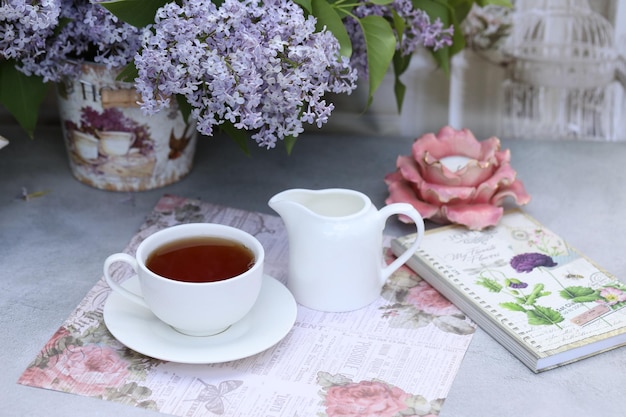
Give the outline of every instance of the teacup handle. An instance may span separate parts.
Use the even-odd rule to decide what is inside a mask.
[[[384,228],[384,224],[388,218],[394,215],[404,215],[410,218],[414,221],[417,231],[416,238],[412,245],[392,262],[388,265],[382,268],[382,279],[385,280],[395,271],[401,267],[417,250],[424,235],[424,224],[423,219],[417,210],[411,205],[407,203],[394,203],[386,206],[379,210],[379,214]]]
[[[142,297],[123,287],[113,280],[109,271],[112,264],[118,262],[124,262],[130,265],[137,275],[138,271],[138,264],[135,258],[125,253],[117,253],[109,256],[105,261],[103,270],[105,279],[110,288],[127,299],[141,306],[150,309]]]

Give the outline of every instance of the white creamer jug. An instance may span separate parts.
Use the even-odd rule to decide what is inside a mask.
[[[321,190],[291,189],[277,194],[267,202],[282,218],[287,230],[289,242],[289,272],[287,285],[297,301],[304,306],[317,310],[332,312],[352,311],[367,306],[378,297],[387,278],[407,260],[417,250],[424,233],[424,222],[417,210],[407,203],[393,203],[378,211],[366,195],[354,190],[334,188]],[[388,217],[399,214],[406,215],[414,221],[417,229],[417,238],[411,247],[389,265],[383,265],[383,231]]]

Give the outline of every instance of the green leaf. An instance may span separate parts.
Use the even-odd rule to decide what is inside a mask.
[[[403,102],[406,92],[406,85],[401,81],[399,76],[396,75],[394,83],[394,94],[396,98],[396,103],[398,112],[402,112]]]
[[[577,297],[570,299],[570,301],[579,303],[592,302],[599,300],[601,298],[598,294],[593,294],[593,295]]]
[[[476,282],[477,285],[480,285],[486,288],[491,292],[499,293],[502,289],[502,285],[500,285],[497,281],[490,278],[484,277],[480,277]]]
[[[13,116],[30,137],[33,138],[38,118],[39,109],[48,92],[49,87],[40,77],[32,76],[27,76],[17,70],[13,61],[4,60],[0,60],[0,102]]]
[[[246,155],[250,156],[250,152],[248,146],[248,142],[249,138],[246,130],[238,129],[229,121],[225,121],[220,125],[220,129],[226,133],[239,147]]]
[[[535,285],[532,292],[527,298],[525,304],[530,305],[534,304],[536,301],[536,299],[541,297],[543,293],[542,292],[544,288],[544,284],[539,283]]]
[[[532,325],[550,325],[559,323],[564,320],[563,316],[558,312],[548,307],[537,306],[532,310],[527,310],[528,323]]]
[[[512,4],[510,0],[476,0],[476,3],[482,7],[483,7],[490,4],[493,5],[508,7],[512,7]]]
[[[294,3],[298,4],[300,6],[306,11],[310,14],[312,13],[312,9],[311,0],[294,0]]]
[[[119,81],[125,82],[134,83],[136,78],[138,77],[138,71],[133,61],[127,65],[127,66],[123,68],[117,76],[116,79]]]
[[[343,56],[350,57],[352,53],[352,45],[351,41],[341,17],[335,8],[332,7],[327,0],[311,0],[311,12],[317,19],[316,28],[319,32],[325,27],[336,37],[340,45],[340,54]]]
[[[472,7],[475,2],[474,0],[448,0],[449,10],[449,15],[450,23],[455,24],[455,29],[457,28],[457,24],[463,21],[469,13]],[[459,30],[455,30],[455,32],[462,32]]]
[[[397,13],[395,9],[392,9],[392,21],[393,29],[395,30],[397,38],[397,44],[402,44],[404,33],[406,26],[404,19]]]
[[[562,298],[576,302],[587,302],[599,300],[600,298],[599,292],[593,289],[588,287],[576,286],[570,286],[560,291],[560,295]]]
[[[437,0],[413,0],[414,7],[421,9],[426,12],[432,22],[436,22],[436,19],[440,19],[445,29],[452,24],[450,16],[454,11],[447,1]],[[438,67],[444,70],[446,74],[449,74],[449,64],[451,56],[449,49],[451,47],[443,47],[434,52],[431,48],[431,53]],[[455,42],[454,35],[453,36],[453,42]],[[455,29],[455,33],[459,31]]]
[[[396,104],[398,112],[402,112],[403,103],[406,91],[406,87],[400,77],[405,72],[409,65],[413,54],[403,56],[400,51],[396,50],[393,57],[394,79],[394,93],[396,100]],[[397,42],[401,45],[405,29],[405,22],[398,14],[395,10],[392,10],[392,23],[398,37]]]
[[[626,284],[625,284],[620,281],[619,282],[615,282],[604,285],[604,288],[613,288],[618,289],[624,291],[626,291]]]
[[[406,87],[400,78],[404,72],[408,69],[413,55],[408,55],[402,56],[400,52],[397,51],[394,55],[393,63],[394,73],[394,90],[396,97],[396,103],[398,111],[401,111],[403,106],[403,102],[406,90]]]
[[[293,136],[288,136],[284,138],[284,142],[287,152],[288,155],[290,155],[294,147],[297,140],[297,137]]]
[[[368,60],[368,67],[369,87],[368,102],[370,104],[376,91],[382,82],[385,76],[394,56],[396,48],[396,38],[389,22],[379,16],[371,15],[358,20],[361,26],[365,37]]]
[[[109,0],[107,1],[100,1],[99,3],[120,19],[136,27],[141,28],[154,23],[154,18],[157,10],[170,1],[166,0]]]
[[[615,304],[610,305],[609,307],[613,310],[618,310],[622,308],[622,307],[626,305],[626,301],[622,301],[624,302],[619,302]]]
[[[184,95],[179,94],[175,96],[176,102],[185,122],[187,123],[191,114],[193,107],[189,104]]]
[[[466,17],[475,1],[473,0],[413,0],[414,7],[423,9],[429,16],[432,23],[439,17],[445,29],[451,25],[454,27],[451,46],[441,48],[436,51],[431,51],[433,57],[440,68],[448,75],[450,71],[450,61],[453,56],[465,48],[465,38],[459,26]],[[510,2],[503,0],[484,0],[482,3],[488,4],[493,3],[501,3],[510,6]]]
[[[500,306],[508,310],[512,311],[525,312],[527,311],[523,306],[516,303],[510,302],[503,302],[505,303],[500,303]]]

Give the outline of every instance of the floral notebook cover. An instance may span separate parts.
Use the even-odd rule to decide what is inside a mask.
[[[626,343],[626,285],[601,268],[570,246],[560,237],[521,210],[513,210],[505,214],[498,226],[480,232],[453,226],[443,227],[427,232],[417,252],[407,264],[446,296],[535,372],[545,370],[589,356]],[[405,236],[392,241],[392,249],[401,251],[413,240],[413,236]]]
[[[114,401],[178,416],[326,416],[374,416],[387,417],[438,415],[474,333],[475,324],[410,269],[403,267],[388,280],[379,299],[366,308],[351,313],[323,313],[299,306],[295,324],[286,337],[265,351],[239,360],[216,364],[182,364],[150,358],[125,347],[110,334],[103,320],[103,308],[111,292],[102,277],[23,373],[18,382],[25,385]],[[179,223],[210,222],[233,225],[252,233],[263,243],[266,251],[266,273],[282,282],[286,282],[288,244],[285,230],[279,217],[220,206],[166,194],[158,203],[125,251],[132,254],[142,239],[159,229]],[[389,262],[393,255],[387,249],[386,257]],[[132,278],[129,270],[122,279]]]

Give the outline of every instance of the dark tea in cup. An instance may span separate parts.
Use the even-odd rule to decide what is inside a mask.
[[[137,247],[135,255],[116,253],[107,257],[103,266],[105,280],[112,290],[130,302],[150,310],[157,318],[185,335],[203,337],[221,333],[247,315],[256,303],[263,283],[265,251],[261,243],[251,234],[234,227],[211,223],[187,223],[164,228],[146,237]],[[139,290],[130,289],[116,282],[111,273],[114,263],[125,263],[137,274]]]
[[[158,275],[177,281],[200,283],[222,281],[239,275],[247,271],[254,265],[255,259],[253,252],[243,244],[233,240],[217,237],[192,237],[169,242],[152,251],[146,260],[146,267]]]

